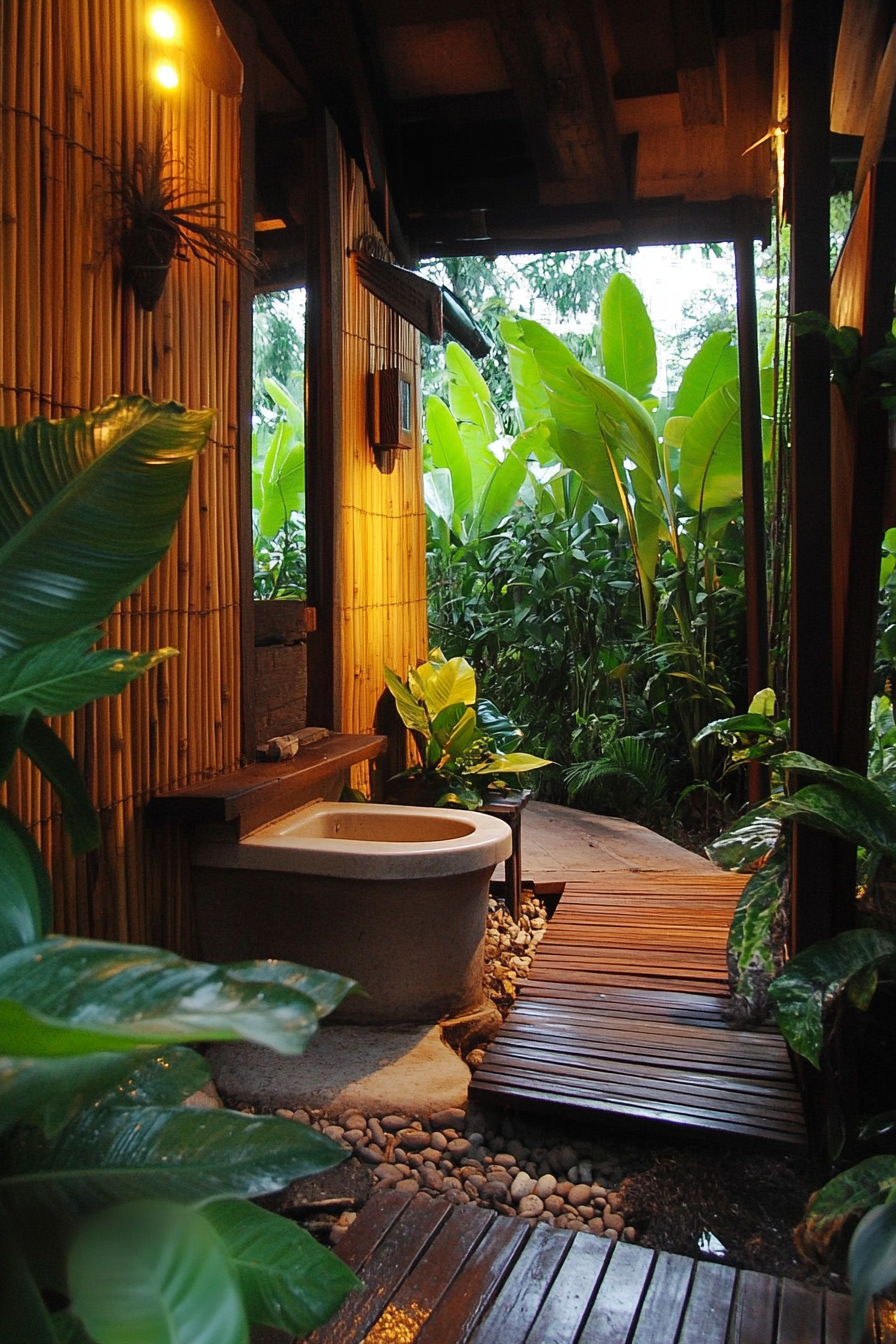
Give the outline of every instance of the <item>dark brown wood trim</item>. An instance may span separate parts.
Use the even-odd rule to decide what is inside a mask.
[[[769,684],[769,659],[764,500],[764,476],[753,240],[748,234],[735,239],[739,374],[744,516],[744,556],[748,673],[748,693],[750,697]],[[767,792],[767,782],[757,761],[751,764],[749,779],[750,803],[756,805]]]
[[[244,762],[254,760],[255,751],[254,555],[253,551],[251,470],[252,462],[253,311],[254,285],[251,273],[240,267],[236,318],[237,342],[237,450],[238,496],[237,542],[239,558],[240,640],[240,683],[241,758]],[[255,189],[255,125],[257,90],[257,41],[255,24],[247,14],[230,0],[218,0],[217,11],[243,63],[243,88],[240,106],[240,178],[242,187],[240,206],[240,233],[250,241],[254,235]]]
[[[285,814],[306,800],[307,789],[363,761],[375,758],[386,750],[388,739],[379,735],[350,735],[334,734],[324,740],[303,748],[288,762],[256,763],[184,789],[162,793],[150,803],[153,820],[173,821],[186,826],[226,826],[234,823],[238,834]]]
[[[792,521],[791,723],[794,748],[830,762],[834,760],[833,650],[832,619],[830,366],[828,346],[823,335],[809,334],[792,338]],[[828,314],[830,301],[829,210],[830,0],[793,0],[790,51],[787,163],[791,227],[791,312],[812,310]],[[796,826],[794,840],[792,951],[798,951],[832,934],[837,896],[835,843],[832,838]]]
[[[308,424],[306,466],[308,508],[306,522],[307,566],[307,603],[317,611],[317,628],[308,635],[308,721],[337,730],[341,725],[341,583],[340,578],[342,395],[342,232],[340,186],[339,132],[326,109],[315,110],[309,178],[308,221],[308,294],[306,314],[306,367]]]
[[[878,401],[868,399],[868,386],[860,386],[856,433],[849,563],[837,751],[837,763],[864,775],[867,769],[869,709],[878,611],[880,558],[889,461],[888,416]],[[880,349],[892,325],[896,256],[896,164],[886,163],[873,168],[863,189],[872,194],[869,253],[864,287],[863,358]],[[854,903],[837,913],[853,917],[843,928],[854,924]]]

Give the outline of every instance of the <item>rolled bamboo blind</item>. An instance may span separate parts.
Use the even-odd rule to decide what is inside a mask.
[[[426,542],[422,479],[419,391],[420,381],[419,337],[415,329],[360,285],[347,254],[365,236],[378,234],[369,211],[361,170],[343,153],[341,210],[344,248],[342,338],[343,360],[343,415],[341,537],[343,611],[342,656],[342,731],[371,732],[383,683],[384,662],[404,676],[409,664],[417,665],[427,654]],[[397,364],[413,385],[417,447],[396,452],[397,464],[391,474],[380,473],[375,463],[367,425],[367,389],[370,372]],[[353,784],[364,789],[369,781],[365,764],[353,771]]]
[[[57,930],[187,948],[190,940],[184,886],[185,845],[177,835],[149,839],[143,805],[158,790],[192,782],[238,765],[240,696],[236,428],[236,272],[233,263],[175,260],[162,300],[152,315],[141,312],[120,279],[106,221],[110,210],[108,166],[132,161],[136,144],[166,133],[199,199],[219,200],[223,227],[238,230],[239,103],[203,87],[185,60],[179,90],[164,100],[152,92],[140,0],[0,0],[0,415],[7,426],[41,413],[56,418],[96,406],[112,393],[133,392],[219,410],[208,447],[199,461],[175,541],[166,560],[108,622],[108,642],[130,650],[173,645],[181,655],[135,683],[119,697],[101,700],[57,725],[88,778],[104,827],[99,854],[75,861],[66,845],[56,798],[20,755],[9,782],[7,802],[29,826],[54,874]]]

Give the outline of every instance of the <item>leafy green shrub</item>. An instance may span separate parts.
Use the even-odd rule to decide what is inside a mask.
[[[299,1054],[324,1016],[353,988],[344,978],[275,960],[218,967],[193,963],[162,950],[50,935],[52,891],[34,840],[5,807],[0,812],[0,1253],[0,1333],[9,1344],[132,1344],[248,1343],[250,1321],[304,1333],[330,1316],[357,1281],[342,1263],[290,1222],[241,1201],[343,1161],[343,1150],[312,1130],[284,1120],[180,1106],[210,1076],[205,1062],[186,1042],[245,1039]],[[94,627],[165,555],[189,486],[193,460],[206,442],[213,415],[122,396],[88,415],[0,430],[0,783],[9,773],[17,748],[26,752],[58,793],[68,834],[78,854],[99,844],[99,821],[74,761],[45,718],[71,712],[101,695],[112,694],[176,649],[146,653],[93,648],[103,633]]]

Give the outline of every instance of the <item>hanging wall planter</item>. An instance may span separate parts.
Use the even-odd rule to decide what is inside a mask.
[[[172,157],[170,139],[159,137],[152,146],[137,145],[132,163],[111,170],[111,195],[113,203],[112,231],[117,241],[123,279],[130,286],[141,309],[152,312],[162,296],[172,260],[193,257],[213,263],[221,256],[253,271],[257,265],[256,256],[242,246],[238,237],[220,226],[221,201],[201,199],[202,193],[190,187],[184,166]]]

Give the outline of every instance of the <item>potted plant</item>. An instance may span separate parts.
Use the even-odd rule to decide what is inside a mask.
[[[211,262],[221,256],[253,270],[257,263],[254,255],[242,246],[238,237],[220,226],[220,201],[200,199],[202,194],[189,186],[185,168],[172,155],[170,138],[158,136],[154,144],[137,144],[132,163],[112,169],[113,231],[117,238],[123,273],[143,311],[153,312],[161,297],[173,258],[192,256]]]
[[[393,777],[388,784],[387,801],[412,805],[460,807],[475,810],[482,807],[484,786],[493,790],[507,787],[504,778],[550,765],[550,761],[512,749],[524,735],[491,702],[478,699],[475,672],[465,658],[446,659],[439,648],[432,650],[428,660],[414,669],[409,669],[406,684],[388,666],[384,670],[387,685],[393,696],[401,719],[412,734],[420,755],[419,763]]]

